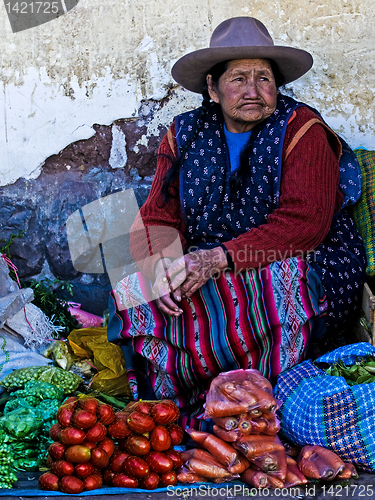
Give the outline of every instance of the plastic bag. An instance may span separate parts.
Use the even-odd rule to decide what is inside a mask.
[[[25,440],[31,440],[36,437],[43,423],[43,421],[38,411],[30,408],[20,408],[15,410],[0,418],[0,427],[14,438]]]
[[[375,356],[375,347],[368,343],[362,342],[342,347],[320,357],[314,362],[308,360],[280,374],[275,389],[275,395],[282,403],[278,414],[281,421],[281,431],[288,440],[300,446],[311,445],[321,446],[335,452],[345,462],[351,462],[357,467],[367,472],[375,473],[375,435],[374,431],[375,413],[374,399],[375,383],[356,384],[351,387],[343,377],[329,375],[323,369],[341,359],[347,366],[354,366],[357,360],[365,356]]]
[[[123,353],[120,347],[108,341],[106,327],[100,328],[85,328],[73,330],[68,337],[69,343],[75,355],[83,359],[88,358],[92,358],[94,365],[99,372],[93,378],[91,387],[95,390],[114,396],[124,396],[131,397],[130,389],[126,369]]]
[[[90,328],[101,327],[103,324],[103,318],[88,312],[81,310],[81,304],[77,303],[68,302],[68,309],[71,315],[75,317],[79,323],[84,328]]]
[[[277,408],[277,403],[272,394],[272,384],[257,371],[259,370],[251,369],[244,370],[240,369],[221,373],[212,381],[206,398],[204,418],[236,416],[241,414],[248,413],[253,417],[257,417],[264,412],[274,412]]]

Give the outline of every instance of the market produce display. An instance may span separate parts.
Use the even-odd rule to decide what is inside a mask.
[[[373,356],[367,356],[363,357],[357,357],[356,363],[347,366],[340,358],[336,363],[332,363],[328,368],[324,370],[327,374],[332,376],[343,377],[350,386],[361,384],[374,383],[375,381],[375,361]]]
[[[50,436],[53,441],[48,450],[47,466],[51,469],[38,478],[40,489],[76,494],[101,487],[103,483],[116,487],[154,489],[158,487],[178,484],[176,471],[183,463],[181,456],[173,447],[181,442],[183,430],[175,423],[179,416],[179,409],[171,400],[130,402],[122,411],[115,412],[111,405],[101,402],[90,396],[68,398],[59,408],[56,415],[57,421],[50,429]]]
[[[63,389],[65,394],[69,394],[75,391],[82,382],[82,378],[77,375],[55,366],[33,366],[16,370],[9,374],[1,381],[1,385],[10,390],[24,387],[25,384],[31,380],[35,380],[49,383]]]
[[[205,416],[214,422],[213,433],[203,432],[191,429],[186,429],[198,447],[182,452],[183,466],[179,469],[177,479],[182,483],[191,483],[209,481],[217,483],[238,479],[252,487],[259,488],[284,488],[304,484],[313,479],[332,480],[336,478],[345,479],[356,476],[355,467],[351,464],[345,464],[337,454],[319,446],[306,446],[301,449],[285,446],[277,436],[281,426],[276,413],[278,406],[277,402],[273,396],[271,384],[255,370],[249,369],[222,373],[212,381],[206,400]]]

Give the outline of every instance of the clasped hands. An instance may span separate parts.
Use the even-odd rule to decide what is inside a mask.
[[[184,298],[188,298],[211,278],[221,272],[229,266],[227,260],[224,250],[220,247],[216,247],[208,250],[198,250],[187,254],[172,262],[169,258],[160,259],[156,264],[155,269],[155,281],[153,287],[153,292],[156,297],[155,301],[159,309],[165,314],[175,316],[179,316],[183,311],[177,304]]]

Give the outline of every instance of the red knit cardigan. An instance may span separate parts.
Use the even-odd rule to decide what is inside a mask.
[[[334,213],[339,211],[343,198],[338,186],[339,182],[339,169],[338,160],[341,153],[341,148],[338,138],[319,123],[315,124],[299,139],[285,160],[285,153],[297,131],[312,118],[316,118],[316,114],[306,107],[300,107],[295,110],[288,124],[284,144],[279,206],[269,216],[267,222],[231,240],[223,243],[231,257],[237,272],[247,269],[266,265],[293,255],[300,255],[314,249],[323,241],[329,230]],[[157,168],[148,198],[140,210],[139,216],[134,223],[131,232],[131,253],[141,271],[148,277],[153,277],[154,264],[162,256],[175,258],[180,255],[173,247],[173,243],[178,233],[182,246],[182,250],[186,249],[185,228],[179,195],[165,204],[161,192],[164,176],[172,163],[168,158],[174,158],[177,150],[174,122],[160,144]],[[178,179],[174,184],[178,193]]]

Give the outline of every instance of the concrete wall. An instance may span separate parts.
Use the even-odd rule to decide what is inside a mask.
[[[0,238],[7,241],[12,233],[25,232],[11,246],[12,256],[23,277],[48,275],[75,282],[78,299],[85,300],[95,289],[102,292],[99,308],[103,307],[109,285],[106,276],[83,275],[72,267],[66,239],[65,223],[70,214],[85,204],[120,189],[134,188],[139,204],[146,198],[155,167],[155,153],[160,139],[174,115],[197,105],[201,98],[180,88],[170,78],[170,66],[184,53],[207,46],[212,30],[225,18],[241,15],[252,15],[265,23],[277,44],[295,46],[310,51],[314,58],[314,68],[301,79],[287,86],[287,92],[319,109],[328,123],[354,147],[375,148],[374,88],[373,73],[375,62],[375,7],[372,0],[327,0],[323,3],[315,0],[235,0],[231,2],[202,0],[147,0],[143,2],[132,0],[81,0],[69,12],[45,24],[13,33],[5,6],[0,8],[0,145],[2,153],[0,167]],[[87,308],[95,309],[90,298]]]

